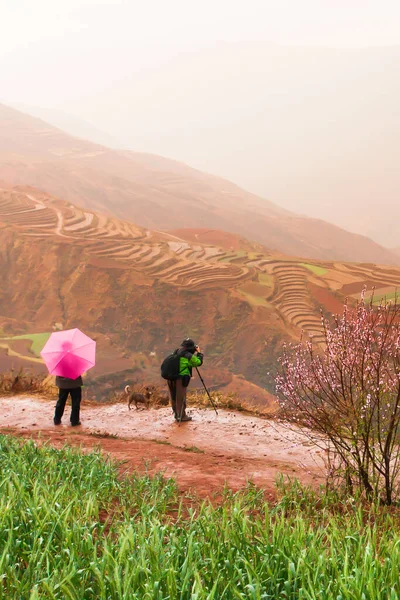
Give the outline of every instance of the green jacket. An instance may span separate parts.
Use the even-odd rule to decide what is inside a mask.
[[[192,376],[192,368],[201,366],[203,363],[203,356],[200,352],[196,355],[191,353],[186,350],[178,351],[180,355],[180,376]]]

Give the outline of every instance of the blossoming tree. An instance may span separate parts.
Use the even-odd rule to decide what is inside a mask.
[[[306,426],[329,443],[334,452],[333,464],[336,474],[340,472],[351,491],[357,487],[365,492],[368,497],[376,497],[388,505],[400,498],[400,309],[397,301],[374,306],[373,299],[366,303],[363,292],[361,300],[354,309],[344,304],[343,315],[335,317],[332,323],[322,316],[325,335],[325,344],[316,348],[310,340],[303,340],[297,345],[284,348],[280,373],[277,378],[277,390],[283,415],[290,420]]]

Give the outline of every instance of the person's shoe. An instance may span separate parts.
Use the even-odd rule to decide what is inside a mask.
[[[71,426],[80,426],[81,424],[80,420],[78,423],[71,423]]]
[[[187,422],[192,421],[192,417],[187,415],[183,415],[181,418],[177,417],[176,418],[177,421],[180,422]]]
[[[56,421],[54,418],[53,421],[54,425],[61,425],[61,419],[60,421]]]

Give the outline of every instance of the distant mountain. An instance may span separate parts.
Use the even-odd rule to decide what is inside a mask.
[[[13,108],[42,120],[76,137],[91,141],[95,143],[107,146],[113,148],[118,148],[120,145],[112,136],[96,127],[83,119],[74,115],[52,108],[47,108],[27,105],[20,103],[13,103]]]
[[[397,165],[400,152],[400,45],[358,48],[300,47],[266,43],[261,41],[244,41],[235,43],[222,42],[177,54],[160,69],[125,79],[123,85],[107,93],[107,106],[120,103],[122,113],[117,121],[103,109],[98,111],[98,117],[111,134],[126,140],[125,146],[136,150],[140,139],[140,149],[171,157],[178,157],[204,171],[217,173],[258,195],[272,199],[289,210],[324,220],[371,238],[388,247],[398,245],[398,233],[392,222],[400,221],[400,170]]]
[[[178,162],[147,154],[113,150],[69,135],[43,121],[0,104],[0,178],[13,184],[33,185],[41,189],[88,208],[126,219],[151,229],[209,228],[234,233],[288,255],[387,264],[399,264],[399,259],[395,254],[363,236],[352,234],[326,222],[299,216],[282,209],[273,203],[245,191],[229,181],[198,171]]]

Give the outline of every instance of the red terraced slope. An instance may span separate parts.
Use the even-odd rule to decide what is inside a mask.
[[[260,351],[260,365],[262,360],[264,339],[255,325],[260,319],[237,290],[254,276],[254,270],[243,262],[239,264],[218,260],[225,257],[224,250],[208,245],[185,245],[183,251],[172,236],[150,231],[112,217],[77,207],[30,187],[8,188],[0,189],[0,326],[8,335],[52,330],[55,323],[62,323],[62,327],[78,326],[95,336],[101,345],[108,338],[126,370],[127,357],[132,356],[132,366],[146,360],[146,353],[155,351],[161,356],[177,344],[184,335],[196,335],[211,358],[205,372],[210,386],[220,386],[222,376],[228,369],[250,377],[256,385],[266,385],[264,372],[254,376],[247,372],[252,361],[250,353],[246,360],[236,358],[245,343]],[[269,401],[270,396],[261,389],[256,393],[249,385],[249,397],[258,403],[264,398]],[[159,363],[150,377],[159,378]],[[229,377],[230,392],[236,386]],[[143,351],[138,361],[133,357]],[[274,312],[272,305],[267,313]]]
[[[375,286],[377,294],[389,294],[400,287],[400,269],[338,262],[304,261],[279,255],[238,237],[229,236],[229,248],[211,244],[226,240],[225,234],[216,231],[206,236],[197,231],[160,233],[73,205],[30,187],[12,188],[3,184],[0,194],[0,326],[9,334],[49,331],[56,322],[66,327],[77,325],[103,340],[108,338],[125,369],[128,357],[138,352],[166,352],[183,332],[195,336],[206,350],[213,370],[207,373],[213,385],[218,385],[222,369],[229,369],[273,393],[273,382],[269,372],[274,372],[283,341],[298,340],[301,334],[312,335],[315,343],[323,342],[320,309],[326,314],[338,311],[349,294],[355,299],[364,287]]]
[[[249,193],[228,181],[193,169],[181,163],[151,155],[114,150],[70,136],[40,120],[0,104],[0,179],[16,184],[33,185],[73,203],[91,210],[97,210],[151,229],[205,228],[234,233],[287,255],[388,264],[399,264],[398,256],[367,238],[350,233],[322,221],[301,217],[280,208],[273,203]]]
[[[35,241],[46,238],[74,246],[78,244],[90,260],[101,259],[118,262],[120,267],[126,267],[140,271],[142,275],[168,283],[190,289],[203,289],[211,287],[231,287],[251,277],[250,268],[210,260],[218,255],[218,249],[202,247],[185,255],[179,251],[174,242],[161,239],[165,236],[147,231],[128,222],[124,222],[105,215],[97,214],[58,200],[31,188],[0,189],[0,219],[5,223],[17,226],[21,235]]]

